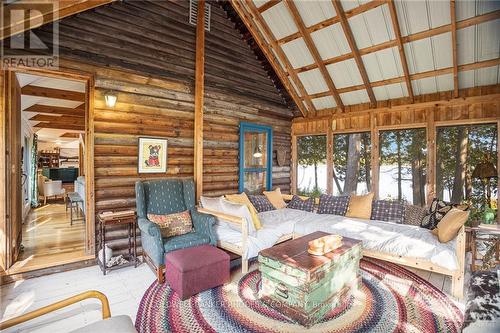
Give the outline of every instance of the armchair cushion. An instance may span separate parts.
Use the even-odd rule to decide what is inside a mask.
[[[182,235],[191,232],[193,228],[193,225],[190,213],[189,211],[182,211],[184,212],[174,213],[166,215],[148,214],[147,216],[149,220],[156,224],[160,227],[160,231],[163,238]]]
[[[210,243],[210,239],[208,235],[203,234],[195,232],[191,232],[186,234],[169,238],[164,240],[164,252],[167,253],[176,250]]]

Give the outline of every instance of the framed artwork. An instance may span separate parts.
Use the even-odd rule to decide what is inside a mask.
[[[162,173],[166,172],[167,168],[167,140],[163,138],[139,137],[138,146],[138,173]]]

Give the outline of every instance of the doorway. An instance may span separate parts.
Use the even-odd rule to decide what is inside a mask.
[[[88,198],[93,198],[92,189],[85,180],[87,168],[92,167],[92,154],[87,139],[92,82],[92,78],[75,74],[32,70],[16,69],[4,72],[4,102],[3,115],[5,144],[4,148],[5,158],[3,167],[5,179],[5,213],[1,227],[6,239],[0,239],[2,252],[2,262],[7,274],[17,274],[71,263],[94,258],[94,221],[89,215],[94,209],[87,209],[94,204]]]

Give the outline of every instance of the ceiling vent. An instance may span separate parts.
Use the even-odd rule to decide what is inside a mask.
[[[196,0],[190,0],[189,13],[189,23],[193,25],[197,25],[198,2],[197,0]],[[210,31],[210,23],[211,11],[211,7],[209,4],[205,4],[205,10],[204,21],[205,29],[206,31]]]

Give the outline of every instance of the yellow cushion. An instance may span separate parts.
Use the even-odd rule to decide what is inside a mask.
[[[280,188],[275,189],[277,190],[271,191],[264,191],[263,193],[275,208],[278,209],[285,208],[286,206],[285,200],[284,202],[280,189]]]
[[[372,207],[372,203],[374,195],[371,191],[370,193],[360,196],[351,196],[350,199],[348,209],[345,216],[350,217],[366,219],[370,219],[371,215]]]
[[[261,228],[261,223],[256,210],[252,203],[250,201],[247,195],[244,192],[240,194],[235,194],[225,195],[225,198],[229,201],[242,204],[245,204],[250,212],[252,219],[253,224],[256,230],[262,229]]]
[[[454,239],[458,233],[461,227],[464,225],[468,218],[470,212],[455,208],[452,208],[441,220],[438,224],[436,228],[432,230],[432,234],[436,235],[441,243],[445,243],[450,241]]]

